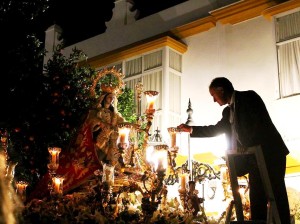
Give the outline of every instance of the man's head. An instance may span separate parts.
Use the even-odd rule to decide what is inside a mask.
[[[218,77],[214,79],[213,79],[210,85],[209,86],[209,91],[214,100],[214,102],[216,102],[221,106],[226,105],[224,104],[229,104],[230,102],[231,97],[234,91],[233,85],[232,84],[227,78],[223,77]]]

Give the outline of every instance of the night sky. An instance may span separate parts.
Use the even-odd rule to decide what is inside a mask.
[[[54,3],[54,7],[50,10],[49,15],[46,19],[42,29],[46,30],[50,26],[54,24],[58,25],[64,30],[62,35],[65,40],[67,46],[75,43],[84,40],[102,33],[106,30],[105,22],[107,22],[113,17],[114,0],[85,0],[84,3],[77,1],[72,1],[72,5],[69,1],[56,0]],[[141,19],[152,14],[185,1],[187,0],[129,0],[132,4],[132,8],[136,13],[136,19]]]
[[[84,40],[99,34],[103,33],[106,29],[105,22],[109,21],[112,17],[112,11],[114,7],[114,0],[97,0],[99,1],[91,0],[85,0],[84,3],[77,1],[72,1],[72,5],[69,2],[57,0],[52,10],[49,17],[46,21],[45,26],[50,26],[56,24],[60,26],[63,30],[63,37],[68,45]]]

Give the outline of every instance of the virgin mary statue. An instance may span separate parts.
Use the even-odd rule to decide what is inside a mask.
[[[60,155],[59,167],[55,173],[64,177],[63,191],[67,192],[81,185],[91,178],[96,170],[102,168],[102,163],[107,163],[114,166],[117,165],[120,154],[117,147],[118,131],[117,124],[124,122],[124,119],[117,110],[117,100],[116,96],[121,93],[121,89],[124,84],[122,79],[124,75],[113,70],[104,70],[104,72],[100,73],[94,81],[94,84],[91,89],[91,93],[95,95],[95,88],[101,78],[108,74],[112,74],[116,76],[119,81],[117,85],[101,85],[101,92],[96,105],[90,109],[81,127],[78,132],[77,136],[69,151]],[[44,196],[42,189],[47,189],[47,185],[51,174],[48,174],[48,178],[44,178],[39,185],[34,195],[35,198],[40,198]]]

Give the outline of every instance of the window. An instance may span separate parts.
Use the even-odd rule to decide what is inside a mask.
[[[280,98],[282,98],[298,94],[300,94],[300,22],[300,11],[276,18],[276,36],[277,50],[279,69],[279,84]]]
[[[143,91],[150,90],[154,90],[159,92],[159,95],[156,101],[156,111],[151,128],[150,133],[154,133],[157,128],[162,131],[168,127],[176,125],[180,122],[180,116],[181,82],[182,60],[182,55],[169,48],[165,48],[144,54],[134,58],[128,59],[125,63],[124,73],[125,71],[125,82],[126,86],[134,90],[137,84],[141,82],[143,86]],[[137,112],[144,112],[143,110],[146,106],[145,97],[143,96]],[[135,103],[138,105],[136,93],[135,94]]]
[[[145,71],[162,66],[162,50],[154,52],[153,53],[147,54],[144,56],[144,69]]]
[[[142,57],[138,57],[140,58],[133,59],[128,61],[127,60],[125,64],[126,70],[125,78],[129,77],[137,75],[142,73]]]
[[[170,63],[169,67],[179,72],[181,72],[182,68],[182,55],[181,55],[174,51],[170,50],[170,56],[169,65]]]

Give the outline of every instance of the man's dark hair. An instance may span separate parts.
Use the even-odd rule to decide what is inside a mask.
[[[210,85],[209,84],[209,88],[213,88],[222,87],[225,93],[232,93],[234,90],[232,83],[226,78],[224,77],[218,77],[214,79],[213,79]]]

